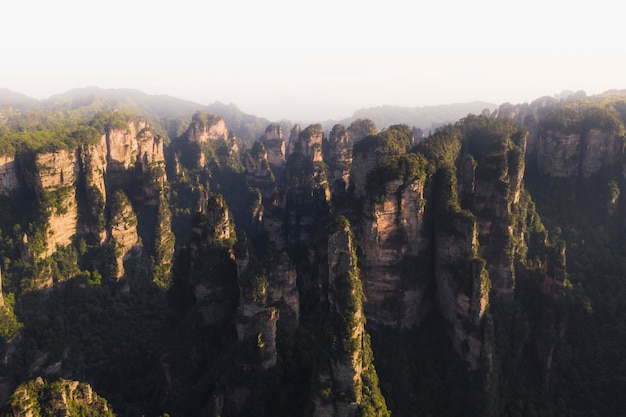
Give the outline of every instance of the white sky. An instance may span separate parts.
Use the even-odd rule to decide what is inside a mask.
[[[565,89],[584,90],[589,94],[626,87],[626,35],[621,2],[614,0],[584,2],[577,0],[433,0],[427,1],[393,0],[321,0],[306,2],[295,0],[180,0],[165,2],[138,0],[79,1],[71,0],[0,0],[0,85],[39,99],[77,87],[135,88],[150,94],[167,94],[207,104],[216,101],[237,104],[243,111],[275,120],[285,118],[304,121],[348,117],[358,108],[383,105],[420,106],[479,100],[494,102],[527,102],[544,95],[552,95]]]

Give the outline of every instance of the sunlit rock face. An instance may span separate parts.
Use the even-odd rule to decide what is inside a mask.
[[[260,142],[264,145],[267,152],[267,159],[269,164],[275,169],[280,169],[285,164],[286,158],[286,146],[281,126],[277,124],[270,124],[266,129],[265,134],[261,137]]]
[[[16,164],[14,156],[6,155],[0,155],[0,194],[8,196],[14,191],[19,188],[19,184],[18,179],[16,173]]]
[[[315,162],[321,162],[323,159],[322,149],[323,135],[322,125],[316,124],[309,126],[298,135],[298,140],[295,142],[293,151],[298,152],[305,156],[308,160]]]
[[[366,298],[364,308],[370,322],[382,325],[405,327],[412,327],[419,324],[429,307],[424,286],[418,284],[420,278],[410,276],[416,271],[409,271],[402,267],[404,261],[409,257],[414,258],[429,245],[424,232],[424,210],[425,206],[424,183],[418,180],[406,183],[402,180],[394,180],[387,183],[384,197],[378,202],[367,204],[363,218],[359,243],[363,253],[361,260],[364,264],[363,273],[363,281]]]
[[[104,199],[106,196],[106,185],[105,178],[107,170],[108,154],[107,135],[102,135],[98,143],[86,145],[80,148],[81,154],[82,169],[86,184],[87,187],[94,187]]]
[[[35,176],[36,190],[43,195],[48,217],[48,228],[45,251],[42,256],[49,256],[56,251],[57,245],[64,246],[71,244],[77,228],[78,215],[76,197],[76,181],[78,169],[77,157],[74,151],[62,150],[57,152],[37,154],[36,165],[37,172]]]
[[[190,124],[186,132],[187,143],[190,145],[189,151],[193,153],[193,158],[197,167],[201,167],[205,166],[207,162],[205,153],[203,147],[206,143],[221,141],[228,143],[230,137],[228,129],[225,122],[220,116],[209,114],[205,112],[196,112],[193,116]]]
[[[202,115],[196,114],[193,119],[187,131],[187,138],[189,142],[196,143],[204,143],[220,139],[227,140],[228,138],[228,130],[225,121],[219,117],[202,117]]]
[[[137,134],[146,127],[146,123],[142,122],[136,123],[130,122],[125,129],[112,129],[106,133],[107,153],[107,161],[108,165],[107,169],[111,171],[121,171],[127,169],[134,164],[137,159],[137,151],[138,147],[137,138]]]

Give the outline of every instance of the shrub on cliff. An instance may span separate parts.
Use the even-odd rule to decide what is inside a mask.
[[[384,199],[386,192],[386,185],[391,181],[401,179],[408,183],[418,179],[422,181],[426,179],[430,164],[423,155],[419,154],[410,153],[408,154],[387,157],[370,172],[368,173],[366,181],[366,191],[371,200],[375,202],[380,202]]]

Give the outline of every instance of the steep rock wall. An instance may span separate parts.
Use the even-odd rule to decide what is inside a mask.
[[[537,145],[537,160],[540,171],[552,177],[559,178],[579,177],[586,178],[598,172],[603,168],[613,168],[621,166],[624,150],[624,142],[622,138],[612,133],[605,132],[598,128],[592,128],[583,134],[576,132],[566,133],[550,130],[538,136]]]
[[[286,146],[281,126],[277,124],[270,124],[266,129],[265,133],[260,140],[264,145],[267,152],[267,158],[270,165],[275,169],[279,169],[285,164],[286,158]]]
[[[142,123],[138,126],[131,122],[126,129],[112,129],[106,134],[108,171],[122,171],[127,169],[136,162],[137,151],[137,143],[136,139],[138,131],[144,128],[146,124]]]
[[[513,212],[519,203],[523,187],[525,168],[526,135],[518,139],[514,147],[503,152],[481,157],[477,160],[468,155],[461,163],[459,174],[460,190],[462,206],[470,210],[476,217],[480,246],[477,253],[486,261],[494,291],[512,294],[515,283],[513,236]]]
[[[62,150],[57,152],[38,154],[36,158],[36,189],[42,196],[42,201],[47,213],[47,226],[46,247],[42,256],[49,256],[56,251],[57,245],[64,246],[71,244],[77,229],[78,215],[76,197],[76,180],[79,167],[75,151]]]
[[[276,189],[275,178],[268,157],[268,153],[265,148],[261,143],[256,143],[252,152],[246,155],[245,163],[246,171],[246,179],[248,186],[259,189],[261,192],[265,201],[269,200]]]
[[[374,168],[381,158],[374,153],[354,153],[350,173],[350,182],[354,189],[354,193],[355,197],[362,197],[366,195],[366,190],[365,190],[367,174]]]
[[[194,217],[191,240],[188,253],[189,259],[189,271],[185,274],[184,279],[194,294],[195,302],[195,308],[202,318],[203,323],[207,325],[220,325],[235,315],[238,297],[237,266],[232,248],[235,238],[235,232],[231,214],[223,198],[219,194],[210,197],[206,205],[206,212],[198,214]]]
[[[137,218],[127,197],[121,191],[117,191],[113,198],[113,206],[111,209],[111,216],[108,229],[108,241],[115,253],[116,271],[115,279],[120,279],[125,276],[128,276],[130,271],[135,269],[135,265],[132,264],[138,263],[143,255],[143,249],[137,231]]]
[[[323,130],[321,124],[316,124],[309,126],[298,135],[298,139],[294,146],[294,152],[298,152],[302,154],[311,161],[316,162],[321,162],[323,159],[322,149],[323,135]]]
[[[346,190],[350,182],[350,167],[352,163],[352,152],[353,142],[349,131],[342,125],[337,124],[332,129],[330,133],[324,158],[328,166],[328,180],[333,192],[341,192]]]
[[[469,370],[478,370],[484,342],[480,328],[480,324],[489,303],[489,293],[491,285],[484,261],[476,257],[478,242],[478,231],[477,224],[474,218],[462,213],[450,215],[446,226],[437,228],[435,236],[435,262],[437,304],[439,311],[449,324],[449,336],[458,355],[466,361]]]
[[[90,219],[85,219],[83,226],[86,232],[98,237],[99,243],[103,244],[106,238],[105,223],[105,212],[107,192],[106,187],[107,157],[107,148],[106,135],[103,135],[98,143],[86,145],[80,148],[80,156],[82,164],[81,168],[84,181],[86,199],[85,204],[91,217]]]
[[[367,415],[378,416],[389,416],[385,401],[380,393],[377,376],[373,364],[373,356],[365,326],[365,318],[363,310],[363,291],[357,262],[355,242],[348,220],[340,216],[334,221],[328,236],[327,252],[328,268],[328,286],[327,299],[329,311],[328,327],[323,332],[332,334],[332,339],[323,336],[320,340],[328,342],[334,340],[329,346],[323,346],[327,351],[322,357],[327,358],[318,369],[317,384],[313,401],[315,405],[314,416],[353,417],[363,414],[367,410]]]
[[[220,139],[227,140],[229,136],[227,127],[225,121],[219,117],[204,120],[195,116],[187,131],[187,138],[190,143],[204,143]]]
[[[15,157],[10,155],[0,155],[0,194],[8,196],[20,186],[16,172],[16,166]]]
[[[299,140],[299,136],[302,131],[302,129],[300,125],[299,124],[295,124],[292,129],[290,133],[287,149],[287,156],[291,155],[294,151],[296,146],[296,144]]]
[[[417,326],[427,307],[424,288],[416,283],[420,280],[410,276],[411,271],[406,271],[402,266],[404,261],[410,257],[415,258],[428,247],[428,241],[423,231],[425,202],[424,193],[424,183],[419,180],[408,182],[400,179],[391,181],[386,184],[386,192],[381,202],[372,203],[368,205],[360,228],[362,235],[359,241],[363,254],[361,258],[363,265],[363,281],[366,298],[364,309],[371,322],[379,324],[406,327]]]

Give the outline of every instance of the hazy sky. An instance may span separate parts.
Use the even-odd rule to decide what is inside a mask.
[[[80,1],[68,0],[13,0],[0,2],[0,85],[39,99],[77,87],[135,88],[150,94],[166,94],[207,104],[216,101],[236,104],[245,112],[274,119],[286,118],[307,121],[350,116],[357,108],[385,105],[420,106],[479,100],[494,102],[524,102],[570,89],[596,93],[613,88],[626,89],[626,47],[621,3],[613,0],[596,0],[592,2],[551,0],[499,1],[436,0],[413,2],[406,0],[321,0],[306,2],[295,0],[227,0],[215,1],[179,0],[167,2],[136,0]]]

